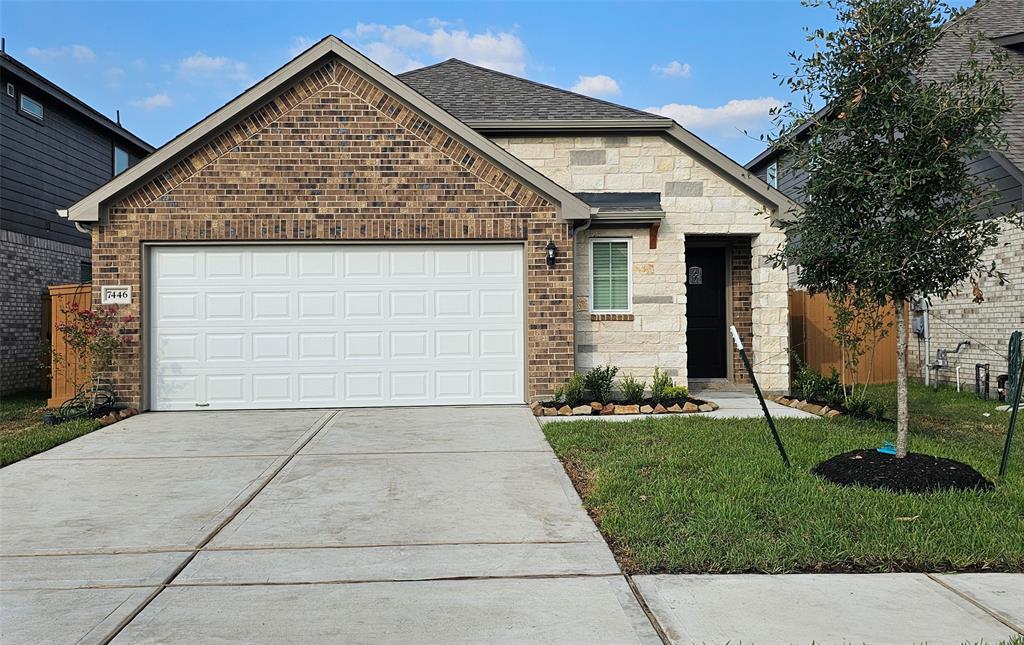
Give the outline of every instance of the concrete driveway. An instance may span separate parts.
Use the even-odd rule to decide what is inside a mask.
[[[558,642],[619,643],[660,641],[526,407],[156,413],[137,416],[0,471],[0,639],[3,643],[150,642]]]

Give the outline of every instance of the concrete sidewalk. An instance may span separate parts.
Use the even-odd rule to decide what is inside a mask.
[[[801,643],[952,644],[986,642],[992,645],[1024,634],[1024,574],[801,574],[793,575],[659,575],[634,577],[635,584],[671,644],[743,642],[761,645]]]

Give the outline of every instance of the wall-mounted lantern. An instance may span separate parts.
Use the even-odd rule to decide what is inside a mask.
[[[557,252],[557,248],[553,241],[549,241],[546,247],[546,263],[549,268],[553,268],[555,265]]]

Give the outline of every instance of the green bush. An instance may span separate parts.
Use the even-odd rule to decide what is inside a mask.
[[[615,377],[619,369],[614,366],[597,366],[588,371],[584,377],[583,376],[586,389],[595,401],[605,404],[609,402]]]
[[[576,407],[584,402],[585,389],[584,377],[578,373],[575,373],[561,385],[556,388],[554,392],[554,400],[572,407]]]
[[[640,403],[643,398],[644,393],[646,389],[646,382],[642,380],[638,380],[631,376],[626,376],[620,383],[620,388],[623,394],[624,399],[627,404],[635,404]]]
[[[656,404],[660,403],[668,398],[667,391],[674,386],[673,378],[656,367],[654,371],[651,387],[651,395],[652,401]]]
[[[840,408],[845,406],[845,394],[839,373],[833,368],[829,377],[824,376],[801,361],[797,360],[797,370],[793,380],[793,391],[798,397],[826,403],[829,407]]]
[[[666,390],[666,400],[684,399],[689,397],[689,392],[687,387],[673,385]]]

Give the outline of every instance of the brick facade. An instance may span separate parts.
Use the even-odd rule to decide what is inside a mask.
[[[686,384],[686,327],[685,242],[713,239],[733,248],[733,318],[753,358],[759,383],[765,391],[783,391],[789,388],[787,272],[770,267],[764,259],[785,239],[782,230],[771,225],[762,205],[734,185],[721,172],[664,137],[656,135],[621,136],[534,136],[498,137],[493,140],[559,184],[573,191],[600,192],[659,191],[666,218],[659,230],[656,249],[650,249],[647,227],[612,228],[595,226],[578,235],[575,274],[577,364],[581,370],[603,364],[618,364],[622,373],[649,379],[655,365],[669,372],[681,383]],[[623,237],[632,239],[633,311],[630,315],[592,317],[589,311],[590,279],[589,241],[594,236]],[[748,380],[734,351],[732,376],[742,383]]]
[[[77,283],[81,279],[83,262],[90,262],[90,250],[83,247],[54,241],[5,230],[0,230],[0,300],[0,335],[2,342],[0,349],[0,394],[46,388],[45,371],[40,367],[44,340],[41,336],[42,299],[49,285]]]
[[[733,238],[728,241],[729,256],[730,322],[735,327],[745,346],[753,347],[753,328],[751,298],[752,294],[751,272],[752,268],[752,258],[749,238]],[[747,371],[738,352],[733,346],[731,350],[731,373],[733,382],[747,384],[751,382]],[[758,362],[756,357],[752,357],[754,363]]]
[[[990,367],[992,396],[995,397],[996,376],[1007,372],[1007,355],[1009,336],[1014,330],[1024,330],[1024,230],[1007,226],[1002,232],[998,245],[982,255],[982,263],[988,265],[994,262],[997,270],[1007,273],[1008,284],[1000,285],[996,278],[984,278],[979,282],[986,301],[977,304],[973,302],[972,286],[968,283],[961,285],[957,293],[943,300],[933,299],[930,314],[930,356],[924,357],[924,340],[912,334],[908,346],[910,375],[923,379],[923,364],[934,360],[938,349],[954,350],[958,343],[965,340],[970,340],[972,345],[950,356],[950,367],[939,371],[938,380],[943,385],[956,385],[956,366],[961,366],[962,384],[969,389],[974,388],[974,367],[976,363],[989,363]]]
[[[465,241],[500,240],[524,242],[527,265],[527,397],[543,397],[573,372],[572,264],[573,246],[569,225],[556,219],[555,205],[453,136],[339,61],[331,61],[301,77],[257,111],[244,117],[140,188],[111,205],[94,232],[94,298],[103,284],[130,284],[138,295],[124,310],[142,322],[129,330],[112,379],[123,399],[137,403],[143,395],[143,342],[145,288],[141,281],[145,242],[360,241]],[[560,248],[556,268],[547,268],[545,247],[550,240]]]

